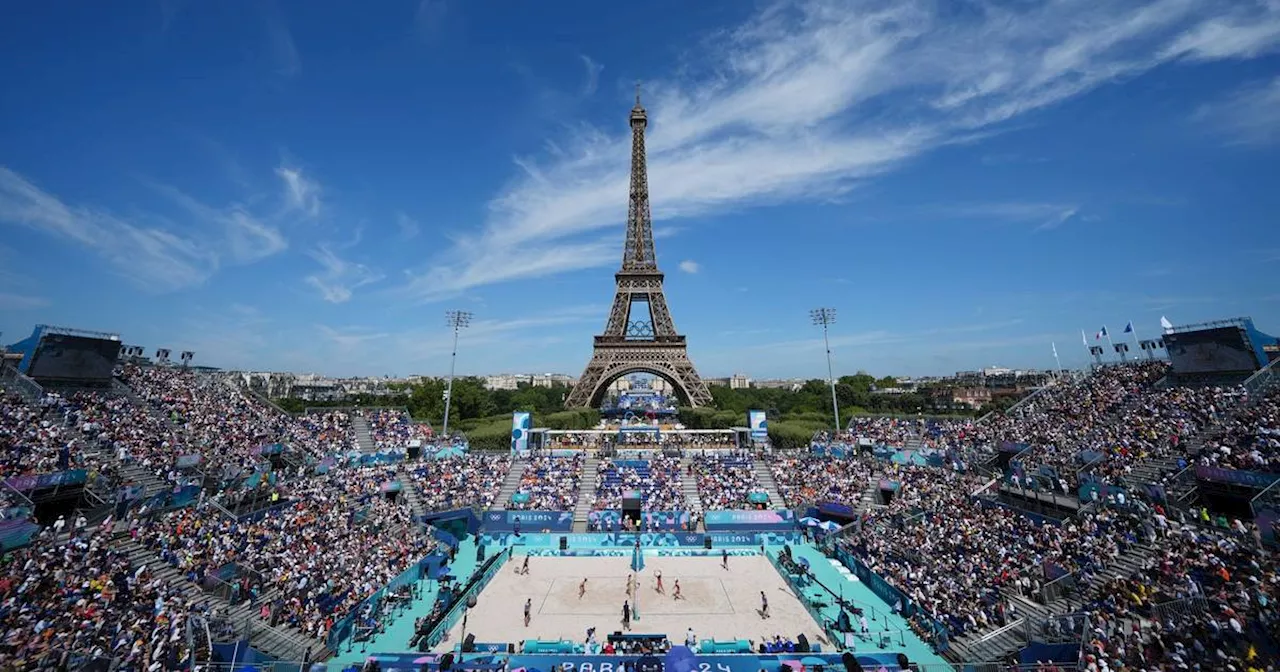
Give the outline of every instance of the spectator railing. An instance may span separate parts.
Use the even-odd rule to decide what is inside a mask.
[[[1090,635],[1091,631],[1088,625],[1088,612],[1077,612],[1072,614],[1053,615],[1035,622],[1027,620],[1026,637],[1027,641],[1033,640],[1048,644],[1058,644],[1079,643]],[[1050,627],[1054,623],[1058,623],[1058,627]]]
[[[479,594],[497,572],[513,554],[513,547],[508,547],[493,558],[487,565],[480,576],[471,581],[464,591],[458,595],[448,611],[440,620],[432,630],[427,639],[428,647],[433,648],[440,643],[451,628],[462,618],[465,611],[469,609],[468,602]]]
[[[1250,500],[1250,505],[1253,515],[1256,516],[1264,509],[1269,508],[1275,508],[1280,509],[1280,478],[1273,482],[1265,489]]]
[[[383,599],[402,588],[420,581],[426,572],[426,560],[432,555],[429,553],[410,566],[380,589],[350,609],[347,615],[335,622],[326,637],[326,646],[333,651],[339,651],[343,642],[350,642],[355,630],[356,619],[366,607],[372,607],[372,611],[376,613]]]
[[[3,378],[0,379],[6,387],[11,389],[30,403],[34,403],[41,399],[44,395],[43,387],[35,381],[12,367],[3,367]]]
[[[42,652],[32,659],[23,661],[23,667],[12,669],[65,670],[69,672],[79,672],[89,670],[116,670],[121,662],[111,657],[101,656],[94,656],[87,650],[77,650],[67,651],[55,649],[50,649]],[[65,656],[65,666],[62,664]]]
[[[1075,571],[1057,578],[1042,585],[1041,590],[1042,603],[1047,605],[1067,595],[1075,590],[1077,586],[1079,577]]]
[[[1265,367],[1256,372],[1243,382],[1240,386],[1248,392],[1251,399],[1258,398],[1273,385],[1280,384],[1280,368],[1276,368],[1280,362],[1280,358],[1272,361]]]
[[[802,588],[794,582],[791,572],[784,568],[777,555],[766,553],[765,555],[779,575],[785,578],[788,584],[815,622],[819,623],[824,629],[826,634],[831,642],[841,642],[843,638],[834,621],[823,617],[820,609],[813,604],[810,600],[805,598]],[[821,587],[829,594],[836,595],[829,588],[813,577],[812,582]],[[874,609],[872,613],[874,619]]]
[[[1158,604],[1152,606],[1152,617],[1163,623],[1181,617],[1199,617],[1209,611],[1210,603],[1208,599],[1199,597],[1194,597],[1170,601]]]

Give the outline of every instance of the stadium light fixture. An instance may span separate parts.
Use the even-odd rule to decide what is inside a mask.
[[[828,368],[828,379],[831,391],[836,434],[838,434],[841,428],[838,404],[831,360],[831,352],[828,335],[828,326],[836,322],[836,310],[832,308],[818,308],[810,311],[810,316],[813,324],[822,327]]]
[[[445,404],[442,434],[447,440],[448,436],[448,426],[452,395],[452,387],[454,378],[459,334],[460,330],[469,327],[473,317],[472,313],[465,311],[446,311],[446,324],[453,329],[453,344],[450,369],[445,396]]]

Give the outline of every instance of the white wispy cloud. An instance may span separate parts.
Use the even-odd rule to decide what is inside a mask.
[[[306,253],[322,267],[321,272],[307,276],[304,280],[307,284],[317,289],[324,300],[333,303],[343,303],[350,300],[355,289],[380,281],[384,277],[382,273],[363,264],[343,259],[328,245],[321,244]]]
[[[646,84],[646,102],[652,124],[648,144],[654,219],[667,220],[763,202],[829,197],[944,144],[977,139],[1000,128],[1001,123],[1166,63],[1254,57],[1274,50],[1280,41],[1280,5],[1273,0],[1160,0],[1140,6],[1126,0],[1051,0],[1039,3],[980,4],[957,13],[927,0],[802,0],[772,5],[742,25],[719,33],[672,78]],[[403,289],[420,299],[439,299],[481,285],[612,263],[620,236],[601,232],[625,218],[630,137],[624,126],[611,123],[607,131],[583,125],[541,159],[519,158],[522,175],[492,200],[484,227],[463,237]],[[493,273],[494,261],[513,257],[573,259],[568,265],[530,263]]]
[[[396,212],[396,222],[401,240],[407,241],[418,236],[420,232],[420,224],[414,219],[403,212]]]
[[[586,55],[579,55],[582,61],[586,72],[586,75],[581,94],[584,98],[594,95],[598,88],[600,75],[604,68],[602,64],[598,63]]]
[[[822,337],[757,344],[746,346],[741,349],[747,351],[770,350],[782,352],[805,352],[825,349],[828,341],[831,348],[856,348],[916,342],[926,339],[935,339],[941,336],[953,337],[968,334],[1004,331],[1016,328],[1024,322],[1020,319],[1010,319],[976,324],[945,326],[914,330],[886,330],[882,329],[845,334],[837,333],[830,336],[826,343]]]
[[[609,307],[597,305],[565,306],[540,315],[503,320],[477,319],[460,335],[467,347],[484,346],[485,358],[502,357],[504,353],[518,352],[529,343],[544,345],[560,340],[561,335],[553,332],[559,327],[602,321]],[[392,337],[392,350],[407,363],[438,361],[452,351],[453,335],[451,329],[437,329],[400,333]]]
[[[1042,231],[1051,230],[1057,228],[1077,215],[1079,210],[1075,207],[1070,207],[1064,209],[1047,219],[1036,227],[1034,231]]]
[[[0,310],[22,310],[45,307],[50,305],[50,301],[44,297],[12,293],[0,291]]]
[[[358,347],[370,342],[385,339],[389,335],[384,332],[371,332],[365,329],[353,328],[338,329],[323,325],[316,325],[322,337],[344,348]]]
[[[317,182],[307,177],[300,168],[282,165],[274,171],[284,184],[284,194],[285,202],[291,208],[313,217],[319,214],[321,207],[321,187]]]
[[[1217,132],[1228,138],[1233,144],[1252,145],[1269,145],[1280,142],[1280,76],[1270,80],[1241,88],[1222,100],[1202,106],[1194,116],[1195,120],[1207,123]]]
[[[301,70],[301,58],[286,20],[273,3],[265,3],[261,6],[264,13],[265,27],[267,34],[267,45],[276,75],[287,76],[297,75]]]
[[[449,9],[446,0],[420,0],[414,14],[412,23],[415,34],[422,40],[428,42],[436,40],[441,34]]]
[[[696,261],[690,260],[684,260],[679,263],[679,269],[686,273],[695,274],[700,270],[700,266]]]
[[[241,204],[232,204],[221,208],[208,205],[172,186],[150,181],[144,181],[148,186],[167,198],[183,210],[186,216],[200,224],[200,230],[214,237],[217,256],[232,263],[249,264],[277,254],[288,248],[288,240],[276,224],[267,222],[265,217],[254,213]]]
[[[1078,205],[1059,203],[1023,202],[1009,202],[971,203],[927,207],[927,211],[942,216],[965,219],[986,220],[1014,223],[1035,224],[1034,231],[1042,231],[1056,228],[1077,215],[1080,209]]]
[[[8,168],[0,166],[0,222],[23,226],[88,248],[103,257],[115,271],[148,289],[168,290],[201,283],[218,268],[219,258],[216,251],[195,238],[155,226],[148,226],[93,208],[69,205]]]
[[[235,203],[220,207],[210,206],[174,187],[145,179],[141,182],[178,208],[174,218],[152,211],[134,211],[126,217],[98,207],[67,203],[12,169],[0,166],[0,223],[23,226],[88,249],[104,259],[115,272],[147,290],[163,292],[201,284],[224,266],[253,263],[282,252],[289,244],[275,216],[258,214],[247,206]]]

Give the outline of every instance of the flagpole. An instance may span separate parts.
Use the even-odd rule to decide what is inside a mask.
[[[1136,325],[1133,321],[1129,322],[1130,331],[1132,335],[1136,347],[1141,351],[1141,345],[1137,334]]]
[[[1052,342],[1051,344],[1057,368],[1058,377],[1060,378],[1062,374],[1062,367],[1060,359],[1058,353],[1056,349],[1056,342]]]

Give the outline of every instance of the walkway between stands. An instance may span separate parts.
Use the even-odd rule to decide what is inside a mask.
[[[807,562],[816,581],[841,596],[855,607],[863,609],[873,641],[864,641],[855,636],[852,640],[854,653],[865,653],[875,651],[903,651],[914,664],[948,666],[947,660],[934,652],[912,632],[906,619],[892,612],[892,605],[887,605],[855,576],[840,569],[840,565],[817,549],[806,544],[791,545],[792,556],[798,563],[802,558]],[[838,619],[840,609],[833,598],[826,606],[819,610],[824,621]],[[882,632],[892,640],[882,647],[877,632]],[[855,632],[861,628],[858,618],[853,616],[852,622]],[[781,550],[774,547],[769,552],[774,556]]]
[[[429,614],[437,598],[439,586],[438,582],[432,580],[423,585],[420,597],[412,602],[390,622],[386,624],[384,630],[367,641],[353,643],[349,652],[345,643],[337,654],[328,661],[329,669],[336,672],[353,663],[363,663],[370,654],[381,652],[410,652],[409,643],[414,635],[416,618]],[[476,568],[476,542],[474,537],[468,536],[460,542],[454,562],[448,567],[456,582],[465,584]],[[490,547],[489,553],[497,552]]]

